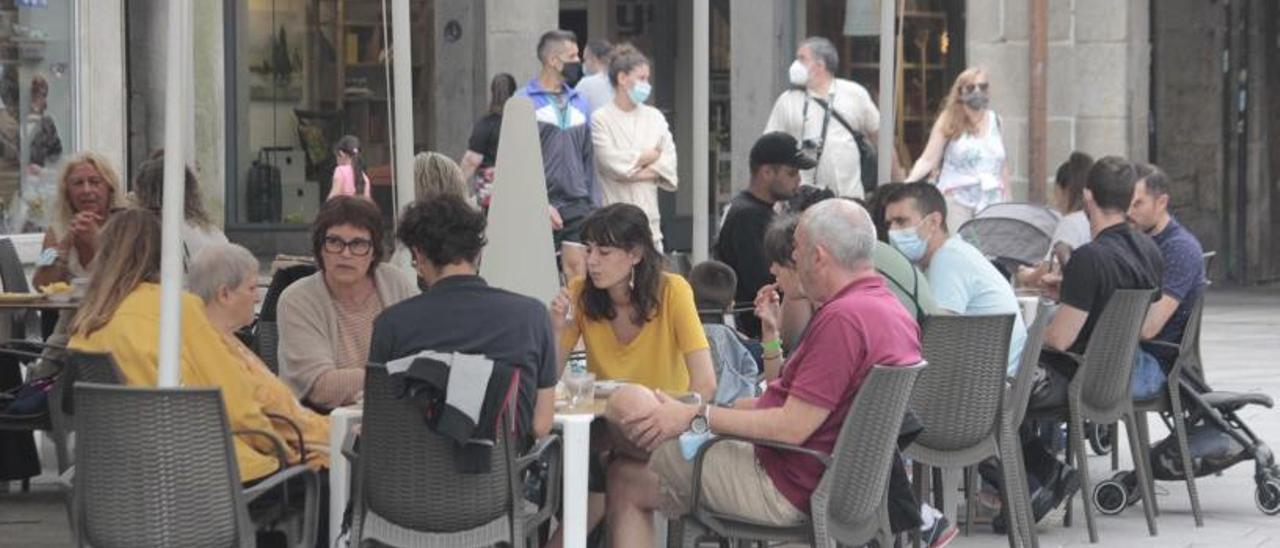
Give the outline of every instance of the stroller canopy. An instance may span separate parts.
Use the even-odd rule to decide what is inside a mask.
[[[1047,254],[1051,244],[1051,239],[1060,217],[1055,211],[1043,206],[1027,203],[1002,203],[992,205],[982,210],[972,219],[960,227],[959,234],[963,239],[976,247],[991,259],[1012,259],[1027,264],[1034,264],[1042,260]]]

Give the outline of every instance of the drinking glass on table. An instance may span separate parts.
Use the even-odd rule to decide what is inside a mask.
[[[594,402],[596,377],[594,373],[578,370],[570,370],[564,376],[563,381],[569,397],[569,411],[574,412],[591,412]]]

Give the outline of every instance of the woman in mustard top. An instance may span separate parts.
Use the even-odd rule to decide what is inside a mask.
[[[587,276],[571,281],[551,305],[553,327],[559,340],[559,364],[581,339],[586,348],[588,369],[602,379],[624,380],[675,394],[697,392],[706,402],[712,399],[716,384],[708,343],[699,320],[690,285],[680,276],[663,272],[661,256],[654,246],[648,219],[641,209],[633,205],[618,203],[596,210],[582,224],[582,238],[587,247]]]
[[[276,433],[287,442],[286,451],[291,461],[301,460],[314,469],[328,469],[329,463],[330,419],[303,406],[288,386],[274,374],[254,352],[237,338],[236,331],[253,323],[257,297],[259,262],[246,248],[234,243],[209,243],[191,258],[187,280],[189,289],[203,300],[205,313],[210,323],[221,335],[224,342],[239,359],[228,366],[238,368],[251,389],[254,399],[273,420]]]
[[[98,236],[101,243],[83,303],[71,323],[69,347],[82,350],[112,353],[128,386],[153,387],[157,385],[160,294],[159,284],[161,228],[157,216],[148,210],[127,209],[113,214]],[[182,296],[180,367],[182,385],[190,387],[215,387],[220,388],[230,428],[234,431],[245,430],[273,432],[272,424],[253,397],[252,388],[237,368],[228,366],[239,361],[206,317],[201,300],[185,292]],[[233,436],[233,444],[242,483],[266,477],[289,463],[278,463],[271,441],[262,436]]]

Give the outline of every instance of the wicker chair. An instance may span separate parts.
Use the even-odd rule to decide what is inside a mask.
[[[1175,344],[1151,340],[1147,344],[1174,348],[1178,351],[1178,356],[1167,378],[1165,393],[1146,401],[1134,402],[1134,410],[1140,442],[1139,447],[1144,453],[1144,462],[1151,463],[1150,436],[1146,418],[1146,413],[1160,413],[1167,417],[1177,441],[1196,527],[1204,526],[1188,444],[1186,421],[1181,398],[1181,376],[1189,361],[1199,358],[1192,353],[1198,341],[1204,298],[1201,293],[1191,310],[1180,344]],[[1158,503],[1152,499],[1153,511],[1158,515]],[[1148,474],[1148,482],[1153,481],[1152,474]],[[1150,485],[1149,491],[1154,492],[1154,485]]]
[[[1019,428],[1026,414],[1032,386],[1049,318],[1047,305],[1042,302],[1038,305],[1034,321],[1028,330],[1017,373],[1012,384],[1006,391],[1001,421],[1000,446],[1003,453],[1001,457],[1002,462],[1019,463],[1015,466],[1009,466],[1004,470],[1013,478],[1013,483],[1005,486],[1005,498],[1014,502],[1012,511],[1005,514],[1012,521],[1006,525],[1018,528],[1022,545],[1035,548],[1039,546],[1035,528],[1034,516],[1030,511],[1031,507],[1025,471],[1021,464],[1024,460],[1019,435]]]
[[[0,415],[0,430],[46,430],[54,442],[59,474],[63,473],[74,464],[67,440],[74,430],[73,417],[74,410],[71,387],[77,380],[107,384],[119,384],[119,372],[110,354],[74,351],[22,341],[10,343],[0,347],[0,354],[13,356],[27,361],[48,360],[61,364],[61,371],[50,392],[47,411],[31,415]],[[47,348],[48,352],[40,353]]]
[[[1149,534],[1154,537],[1157,533],[1152,498],[1148,469],[1137,430],[1131,391],[1131,377],[1140,334],[1154,291],[1145,289],[1123,289],[1114,291],[1091,334],[1083,356],[1064,353],[1079,365],[1068,387],[1067,408],[1031,410],[1027,415],[1036,420],[1067,420],[1069,427],[1067,462],[1079,461],[1081,493],[1090,493],[1087,451],[1083,434],[1083,423],[1087,420],[1099,425],[1108,425],[1124,420],[1140,488]],[[1092,507],[1088,497],[1082,497],[1090,542],[1098,542]],[[1072,506],[1069,498],[1065,524],[1070,525]]]
[[[246,504],[293,478],[302,478],[306,487],[305,530],[297,546],[314,546],[318,513],[318,484],[315,472],[301,465],[290,467],[248,488],[242,488],[222,398],[218,389],[155,389],[79,383],[74,388],[78,409],[78,462],[74,489],[78,544],[98,547],[199,546],[255,546],[255,535]],[[274,440],[269,433],[258,433]]]
[[[13,242],[10,238],[2,238],[0,242],[0,284],[5,292],[16,293],[29,293],[31,289],[22,263]],[[16,340],[24,339],[27,334],[40,334],[39,314],[34,310],[27,309],[11,311],[13,322],[9,336]]]
[[[278,354],[279,331],[277,320],[277,308],[280,296],[287,287],[300,279],[316,272],[316,266],[301,264],[280,269],[273,276],[263,300],[263,304],[255,327],[252,348],[272,372],[278,374],[279,361]]]
[[[509,421],[503,420],[503,430],[490,455],[490,473],[480,474],[457,474],[453,441],[430,430],[424,423],[421,409],[409,400],[395,397],[385,366],[371,363],[366,369],[364,415],[358,455],[353,455],[354,480],[351,543],[358,546],[369,539],[396,546],[485,546],[504,542],[516,547],[536,536],[540,525],[549,520],[558,502],[558,462],[552,462],[551,490],[541,509],[530,508],[524,497],[523,471],[535,464],[551,445],[559,442],[556,436],[545,437],[533,450],[518,458],[508,438]]]
[[[668,530],[668,546],[695,548],[700,538],[707,536],[758,542],[797,542],[815,546],[859,546],[875,540],[882,546],[892,546],[887,506],[888,482],[901,423],[916,376],[926,367],[924,362],[911,366],[876,366],[862,384],[849,411],[831,455],[792,445],[722,436],[716,437],[701,446],[694,462],[691,513],[672,523]],[[757,525],[702,507],[700,499],[702,470],[708,449],[724,440],[738,440],[811,455],[827,465],[827,470],[811,498],[811,523],[791,528],[774,528]]]
[[[912,393],[911,405],[925,429],[903,453],[916,462],[917,472],[914,476],[918,496],[922,493],[922,484],[928,473],[920,473],[922,468],[964,468],[968,472],[966,485],[968,517],[965,526],[965,535],[969,533],[975,514],[977,483],[976,465],[990,457],[1003,457],[1000,447],[1001,419],[1011,332],[1015,318],[1013,314],[979,316],[928,316],[923,324],[922,350],[931,367],[923,372]],[[1008,485],[1016,483],[1011,468],[1001,459],[1004,483]],[[936,507],[946,508],[941,492],[935,492]],[[1014,543],[1013,528],[1009,528],[1009,542]]]

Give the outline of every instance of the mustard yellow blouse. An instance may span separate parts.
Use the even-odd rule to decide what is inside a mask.
[[[223,340],[240,359],[237,363],[250,386],[253,396],[264,412],[285,417],[298,426],[307,452],[306,463],[313,469],[329,468],[329,447],[330,419],[301,405],[288,386],[270,371],[257,355],[234,336],[223,334]],[[297,433],[285,423],[273,421],[277,435],[286,441],[290,463],[298,461]]]
[[[254,396],[254,390],[236,364],[242,361],[223,341],[222,336],[207,319],[202,302],[194,295],[185,292],[182,296],[180,371],[183,387],[220,387],[231,430],[251,429],[273,433],[273,426]],[[158,349],[160,318],[160,285],[144,282],[125,298],[107,324],[88,336],[76,335],[71,338],[69,347],[86,351],[109,352],[114,356],[128,385],[154,387],[158,381]],[[280,467],[270,442],[260,436],[233,436],[233,443],[242,482],[247,482],[270,475]]]
[[[587,319],[580,307],[575,305],[573,319],[561,334],[560,347],[566,352],[572,349],[581,336],[586,348],[588,369],[602,379],[621,379],[673,393],[681,393],[689,390],[690,378],[684,357],[686,353],[710,347],[698,317],[691,287],[683,277],[663,272],[659,290],[660,299],[655,316],[644,325],[634,340],[627,344],[620,343],[609,320],[594,321]],[[569,287],[573,302],[578,303],[585,281],[582,277],[570,282]]]

